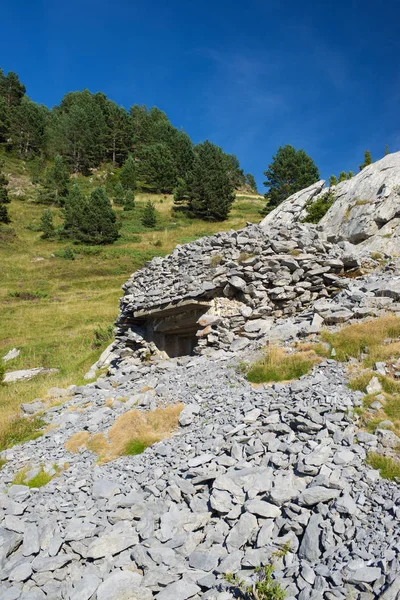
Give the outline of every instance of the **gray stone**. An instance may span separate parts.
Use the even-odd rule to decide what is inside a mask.
[[[340,490],[329,488],[322,486],[316,486],[305,489],[299,496],[298,499],[299,504],[307,506],[312,506],[321,502],[328,502],[333,499],[337,498],[341,494]]]
[[[156,600],[187,600],[194,597],[201,591],[201,588],[195,584],[187,580],[182,579],[173,583],[169,585],[155,596]]]
[[[320,514],[312,514],[310,518],[302,539],[299,549],[299,557],[304,559],[314,564],[321,556],[320,543],[321,531],[320,526],[322,522],[322,518]]]
[[[138,573],[130,571],[114,571],[101,583],[97,590],[97,600],[151,600],[152,596],[150,591],[139,587],[143,577]]]

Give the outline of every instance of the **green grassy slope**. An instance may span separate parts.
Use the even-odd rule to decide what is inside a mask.
[[[29,382],[0,386],[0,429],[10,416],[18,412],[19,403],[43,396],[48,388],[55,385],[62,386],[80,382],[84,374],[108,342],[95,347],[95,331],[112,325],[118,313],[118,299],[122,295],[121,286],[133,272],[154,256],[168,254],[177,243],[184,243],[221,230],[240,229],[247,221],[258,222],[263,204],[261,197],[240,195],[234,205],[229,219],[222,223],[208,223],[171,212],[173,205],[172,197],[137,194],[135,211],[126,213],[116,207],[122,223],[120,240],[110,246],[72,246],[76,260],[61,258],[67,242],[42,240],[38,229],[41,214],[45,207],[34,202],[38,189],[31,184],[27,167],[20,161],[7,157],[4,170],[9,176],[11,201],[9,212],[12,222],[9,226],[0,226],[0,358],[14,347],[21,348],[21,357],[7,364],[7,370],[42,366],[60,368],[59,374],[36,379]],[[140,224],[140,214],[148,197],[154,200],[158,214],[158,224],[156,230],[147,230]],[[98,171],[89,178],[79,177],[78,181],[88,190],[102,183],[104,172]],[[54,222],[62,222],[59,214]]]

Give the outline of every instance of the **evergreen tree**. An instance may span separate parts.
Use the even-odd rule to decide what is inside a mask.
[[[124,163],[120,173],[120,181],[122,185],[125,190],[136,190],[136,181],[137,173],[136,166],[134,158],[130,155]]]
[[[247,173],[245,177],[246,179],[246,183],[254,193],[258,193],[257,185],[254,177],[251,173]]]
[[[142,217],[141,222],[144,227],[150,228],[154,228],[156,225],[156,212],[155,208],[154,203],[149,200],[146,204],[145,207]]]
[[[46,170],[46,183],[47,199],[49,200],[53,199],[53,201],[60,205],[63,205],[68,191],[69,180],[70,176],[68,168],[63,159],[59,154],[55,158],[53,165]]]
[[[10,223],[10,218],[9,218],[7,205],[10,201],[7,188],[8,182],[7,178],[4,174],[0,172],[0,223],[6,224]]]
[[[387,145],[386,144],[384,154],[385,156],[389,154],[389,146]]]
[[[319,171],[313,160],[306,153],[303,149],[297,150],[292,145],[287,145],[279,148],[268,168],[264,173],[267,178],[264,183],[270,190],[264,195],[268,203],[264,212],[268,212],[277,206],[287,198],[293,194],[311,185],[319,180]]]
[[[127,190],[125,197],[124,211],[130,211],[134,209],[135,207],[135,200],[134,191],[132,190]]]
[[[20,82],[17,74],[11,71],[8,72],[7,76],[5,76],[1,68],[0,71],[0,96],[4,98],[6,102],[8,107],[19,104],[21,100],[25,94],[26,90],[25,86]]]
[[[232,204],[235,199],[234,190],[234,185],[232,181],[231,174],[227,169],[227,163],[226,156],[220,148],[208,141],[206,141],[196,147],[196,153],[192,176],[188,186],[188,200],[190,209],[197,216],[206,220],[223,220],[227,218]]]
[[[192,170],[195,158],[193,144],[189,136],[184,131],[180,131],[175,134],[172,146],[172,151],[176,167],[177,177],[183,179],[187,179]]]
[[[364,160],[363,164],[359,166],[359,169],[360,171],[371,164],[372,164],[372,159],[370,151],[366,150],[364,154]]]
[[[11,108],[10,115],[9,136],[12,147],[16,149],[20,157],[26,158],[35,153],[38,153],[44,146],[46,124],[48,111],[46,107],[37,104],[33,102],[25,95],[19,104]]]
[[[337,183],[337,179],[335,175],[331,175],[329,179],[329,185],[330,187],[335,186],[336,186],[338,182]]]
[[[10,125],[10,112],[6,100],[0,96],[0,143],[6,142],[8,138],[9,129]]]
[[[240,168],[240,164],[238,158],[233,154],[227,154],[223,153],[226,161],[226,168],[231,180],[232,184],[236,189],[245,184],[245,176],[242,169]]]
[[[49,140],[51,151],[65,156],[70,164],[72,171],[76,173],[80,172],[87,174],[92,167],[97,167],[104,158],[106,153],[107,128],[105,110],[105,98],[103,94],[92,94],[87,90],[80,92],[73,92],[65,95],[59,107],[53,110],[49,127]]]
[[[73,239],[78,239],[79,232],[83,221],[83,213],[86,202],[86,198],[77,184],[74,184],[65,200],[65,204],[63,209],[64,215],[63,235],[64,235]]]
[[[111,206],[111,204],[103,188],[96,188],[91,194],[89,198],[82,203],[78,202],[79,192],[74,191],[72,200],[68,198],[66,204],[64,227],[64,231],[66,235],[78,241],[89,244],[106,244],[114,242],[118,237],[118,229],[116,221],[116,215]]]
[[[172,191],[176,183],[176,169],[172,154],[168,146],[164,143],[157,143],[143,148],[141,154],[140,173],[149,188],[158,193],[168,193]]]
[[[44,239],[50,239],[54,237],[55,231],[53,220],[53,215],[51,209],[46,209],[41,216],[41,231],[43,232],[41,237]]]
[[[342,171],[343,172],[340,172],[338,180],[338,183],[340,183],[346,180],[347,180],[348,177],[346,172]]]
[[[350,170],[347,175],[347,179],[350,180],[353,176],[353,172]]]
[[[116,205],[123,206],[125,202],[125,191],[121,183],[119,182],[115,185],[114,192],[114,202]]]
[[[178,178],[176,187],[175,187],[173,191],[174,203],[176,204],[180,204],[188,200],[188,185],[186,181],[182,178]]]
[[[114,102],[107,100],[104,108],[105,112],[106,128],[107,128],[106,135],[107,158],[111,159],[114,166],[117,164],[120,165],[127,155],[130,139],[130,129],[129,116],[125,109],[119,106]]]

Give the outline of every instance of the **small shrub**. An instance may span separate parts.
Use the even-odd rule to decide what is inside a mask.
[[[161,240],[157,240],[153,245],[156,247],[160,247],[162,246],[162,242]]]
[[[16,417],[8,422],[8,423],[0,432],[0,451],[8,448],[17,444],[21,444],[30,440],[36,439],[44,433],[39,430],[47,424],[40,417],[28,418],[24,418]]]
[[[5,459],[1,458],[0,459],[0,470],[4,467],[7,462]]]
[[[154,228],[156,225],[157,219],[157,215],[156,210],[154,206],[154,203],[149,200],[146,204],[145,207],[142,217],[141,222],[144,227],[150,228]]]
[[[54,254],[58,257],[67,260],[75,260],[76,256],[72,247],[68,246],[63,249],[55,252]]]
[[[287,594],[278,581],[273,579],[272,575],[274,571],[274,566],[270,564],[261,569],[257,567],[256,571],[258,580],[251,586],[247,586],[237,575],[227,574],[224,576],[225,580],[238,590],[246,600],[284,600]],[[282,553],[276,553],[275,557],[282,556]],[[284,549],[282,552],[286,552]]]
[[[367,457],[367,463],[375,469],[379,470],[381,477],[386,479],[395,480],[400,480],[400,461],[387,456],[384,456],[374,452],[370,452]]]
[[[4,363],[0,362],[0,385],[1,385],[4,379],[5,374],[6,370],[6,365],[5,367]]]
[[[335,201],[336,197],[331,190],[330,190],[316,200],[311,199],[306,203],[305,207],[307,211],[307,216],[303,220],[303,222],[312,223],[317,224],[324,216],[328,211]]]
[[[247,374],[248,381],[255,383],[277,382],[286,381],[297,379],[308,373],[311,369],[319,360],[314,351],[298,352],[291,354],[285,354],[282,348],[272,347],[267,350],[264,358],[252,365]]]

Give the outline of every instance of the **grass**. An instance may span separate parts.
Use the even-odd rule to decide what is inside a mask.
[[[323,331],[320,338],[336,350],[336,359],[340,361],[347,361],[351,358],[355,358],[361,361],[365,367],[371,367],[376,362],[384,361],[390,358],[396,358],[400,357],[400,340],[396,339],[400,337],[400,317],[390,315],[347,326],[336,332]],[[394,341],[391,343],[383,343],[389,339]],[[364,354],[368,355],[365,357],[361,356]]]
[[[14,478],[12,483],[15,485],[25,485],[31,488],[38,488],[44,486],[51,481],[54,476],[49,474],[45,472],[43,468],[40,469],[39,473],[32,478],[28,480],[26,478],[27,474],[30,470],[29,467],[25,467],[25,468],[18,472]]]
[[[143,453],[146,448],[150,445],[140,440],[134,439],[128,442],[125,448],[124,455],[130,456],[133,455],[137,455]]]
[[[21,348],[21,356],[7,364],[7,371],[41,366],[58,368],[60,373],[36,378],[28,381],[0,386],[0,440],[11,419],[18,413],[20,402],[28,402],[44,396],[49,388],[83,383],[83,376],[110,341],[111,337],[98,332],[106,332],[118,316],[118,301],[122,294],[121,286],[131,274],[154,256],[163,256],[171,251],[177,243],[185,243],[218,231],[243,228],[247,221],[259,222],[259,209],[265,204],[262,197],[243,196],[237,199],[227,220],[220,223],[206,222],[189,218],[185,212],[173,210],[173,197],[141,193],[136,194],[134,211],[125,212],[116,206],[121,226],[119,239],[111,247],[75,245],[56,240],[43,240],[38,229],[41,214],[46,207],[35,202],[36,192],[29,179],[28,165],[7,155],[5,171],[9,173],[11,202],[8,208],[12,221],[10,226],[0,226],[0,302],[2,313],[8,316],[0,320],[0,358],[14,347]],[[147,199],[155,200],[158,220],[155,230],[145,229],[139,220]],[[99,170],[89,178],[79,177],[77,181],[89,191],[103,182],[104,174]],[[61,257],[67,246],[71,246],[75,260],[70,260]],[[61,224],[61,212],[52,206],[56,227]],[[21,190],[24,196],[16,196]]]
[[[89,450],[98,456],[98,462],[102,464],[114,460],[120,456],[140,454],[149,446],[170,436],[177,427],[179,415],[183,408],[183,404],[176,404],[150,411],[131,410],[121,415],[107,433],[90,434],[84,431],[75,433],[65,444],[65,448],[70,452],[75,453],[85,449]]]
[[[5,459],[0,458],[0,471],[7,462]]]
[[[384,456],[374,452],[370,452],[367,457],[367,463],[375,469],[379,470],[381,477],[386,479],[395,480],[400,480],[400,461],[387,456]]]
[[[0,431],[0,451],[4,450],[17,444],[23,443],[27,441],[36,439],[44,433],[41,430],[46,424],[40,417],[28,418],[15,417],[4,423]]]
[[[274,347],[269,347],[266,352],[263,358],[250,367],[247,373],[247,379],[253,383],[276,382],[288,381],[299,378],[303,375],[307,374],[312,368],[320,360],[313,350],[300,351],[292,354],[286,354],[282,348]]]

